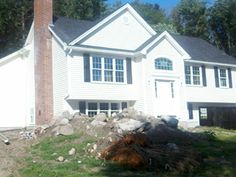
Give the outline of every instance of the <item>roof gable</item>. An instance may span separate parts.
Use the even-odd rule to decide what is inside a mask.
[[[151,41],[142,49],[142,53],[145,53],[143,54],[150,52],[158,43],[160,41],[164,39],[166,39],[175,49],[182,57],[184,59],[190,59],[190,54],[188,54],[182,46],[177,43],[175,39],[166,31],[165,31],[159,35],[155,35],[157,36]]]
[[[137,19],[130,11],[126,9],[106,24],[103,25],[94,31],[92,32],[86,37],[79,41],[76,45],[96,46],[108,48],[113,48],[126,50],[130,50],[134,51],[141,45],[146,41],[153,36]]]
[[[74,45],[78,43],[85,38],[92,34],[93,32],[98,31],[104,28],[105,27],[122,14],[128,11],[139,23],[150,35],[155,35],[156,33],[143,19],[129,4],[126,4],[108,16],[103,19],[95,25],[81,35],[79,36],[68,44],[73,45]]]

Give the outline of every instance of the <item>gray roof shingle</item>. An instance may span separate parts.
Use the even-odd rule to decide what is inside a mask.
[[[232,64],[236,64],[236,58],[232,57],[228,55],[223,51],[217,48],[211,44],[204,40],[199,38],[193,37],[184,36],[180,35],[171,34],[172,36],[185,51],[191,56],[191,60],[204,61],[208,62],[223,63]]]
[[[52,30],[61,38],[63,42],[69,43],[81,35],[88,30],[94,26],[98,23],[98,20],[94,21],[79,20],[67,18],[65,17],[54,17],[53,24],[53,26],[51,26]]]

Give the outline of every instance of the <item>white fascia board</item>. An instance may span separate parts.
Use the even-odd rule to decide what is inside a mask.
[[[106,49],[102,49],[92,48],[92,47],[90,48],[78,46],[79,47],[75,46],[67,46],[68,49],[77,51],[86,52],[90,52],[104,54],[118,55],[123,56],[129,57],[133,57],[141,55],[139,52],[138,52],[134,53],[136,52],[122,51],[112,50]]]
[[[27,51],[28,53],[30,49],[29,45],[28,45],[24,47],[19,50],[18,50],[15,52],[8,55],[1,59],[0,60],[0,66],[1,66],[10,62],[18,58],[19,56],[22,60],[24,57],[24,55]]]
[[[183,59],[191,59],[191,57],[177,42],[167,31],[164,31],[164,32],[160,34],[157,38],[145,47],[142,51],[142,53],[146,54],[149,48],[150,48],[163,38],[167,39],[174,48],[181,54]]]
[[[34,20],[31,25],[30,30],[27,36],[26,40],[24,44],[24,46],[26,46],[30,44],[31,44],[32,40],[33,40],[34,32]]]
[[[101,26],[103,25],[113,18],[118,15],[123,11],[126,9],[140,22],[138,23],[141,23],[151,35],[155,35],[157,33],[149,26],[151,25],[148,25],[138,13],[127,3],[127,4],[123,6],[119,9],[114,12],[110,15],[104,19],[96,25],[87,31],[77,38],[68,44],[70,45],[74,45],[84,38],[97,29]]]
[[[215,65],[219,66],[223,66],[232,67],[236,68],[236,64],[229,64],[223,63],[211,62],[196,60],[183,60],[188,63],[201,64],[212,65],[217,66]]]
[[[62,40],[53,30],[50,26],[52,25],[49,25],[48,28],[49,30],[58,41],[62,46],[65,51],[68,49],[66,48],[68,48],[66,43],[62,41]]]

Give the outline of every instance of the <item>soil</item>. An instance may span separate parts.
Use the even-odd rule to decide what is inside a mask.
[[[16,177],[20,177],[20,176],[17,170],[20,168],[23,162],[23,159],[27,153],[27,150],[35,140],[31,140],[21,139],[20,136],[20,130],[11,130],[13,131],[8,131],[0,132],[4,135],[9,138],[10,142],[10,144],[8,145],[4,144],[1,140],[0,145],[0,176],[3,177],[12,176]]]

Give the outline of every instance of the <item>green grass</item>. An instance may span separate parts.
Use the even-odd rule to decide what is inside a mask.
[[[29,150],[29,154],[24,161],[25,164],[23,169],[20,169],[20,173],[22,177],[89,177],[121,177],[142,177],[165,176],[186,176],[191,177],[191,176],[214,177],[236,177],[236,131],[231,131],[218,128],[202,128],[203,132],[206,131],[212,135],[214,135],[211,139],[194,143],[188,148],[193,148],[200,152],[205,157],[203,162],[199,168],[188,174],[169,173],[159,172],[158,173],[144,170],[135,170],[130,168],[117,165],[114,163],[106,162],[103,160],[97,159],[86,152],[87,144],[97,140],[84,134],[77,134],[70,136],[63,136],[43,139],[40,143],[31,147]],[[58,162],[54,159],[61,155],[66,158],[69,162]],[[72,147],[76,148],[77,152],[75,156],[69,156],[68,152]],[[57,152],[57,156],[53,154]],[[83,163],[78,163],[79,160]]]

